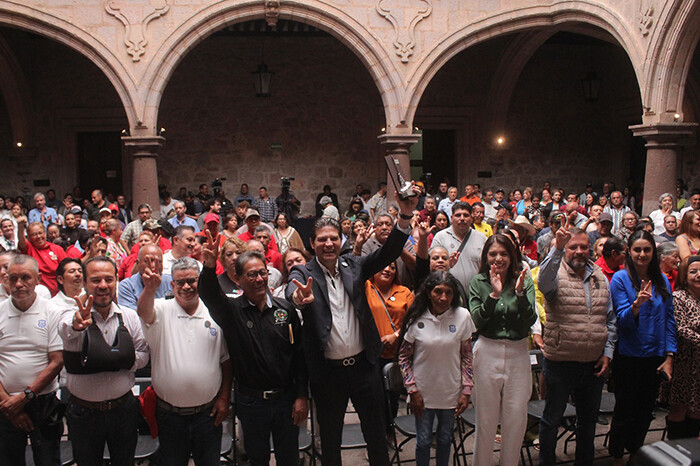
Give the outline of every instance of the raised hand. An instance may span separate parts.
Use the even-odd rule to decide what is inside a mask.
[[[83,304],[78,296],[74,296],[73,298],[75,301],[78,309],[73,317],[72,328],[77,331],[81,331],[92,325],[92,321],[91,312],[93,300],[93,296],[90,295],[87,299],[84,306]]]
[[[402,200],[398,194],[398,192],[394,191],[395,198],[399,205],[399,211],[405,215],[412,215],[413,212],[418,203],[418,200],[421,192],[420,187],[416,186],[414,181],[411,182],[414,196]]]
[[[515,288],[516,293],[521,294],[523,293],[524,287],[525,278],[527,271],[526,269],[523,269],[520,274],[517,280]]]
[[[562,225],[557,231],[555,235],[555,246],[559,251],[563,250],[571,238],[571,234],[568,227],[569,226]]]
[[[418,227],[418,233],[419,239],[422,238],[427,238],[430,234],[434,232],[437,227],[436,225],[430,226],[430,222],[428,221],[424,221],[426,222],[421,222],[417,225]]]
[[[640,306],[652,298],[652,285],[651,281],[645,281],[643,280],[641,284],[639,293],[638,293],[636,301]]]
[[[212,237],[211,233],[207,228],[206,232],[207,240],[202,246],[202,257],[204,261],[205,266],[210,267],[215,267],[216,263],[219,253],[219,235],[217,232],[216,238]]]
[[[141,278],[143,282],[145,288],[151,291],[157,290],[161,283],[161,273],[159,265],[157,259],[151,256],[148,260],[148,265],[145,269],[141,274]]]
[[[503,283],[502,278],[500,274],[496,272],[496,268],[493,264],[490,269],[490,279],[492,287],[492,291],[491,295],[495,298],[500,298],[503,288]]]
[[[359,244],[360,250],[363,244],[364,245],[374,233],[375,229],[374,225],[370,225],[370,226],[364,229],[356,238],[356,244],[360,243]]]
[[[307,281],[306,285],[302,285],[300,282],[295,279],[292,280],[292,283],[297,287],[292,296],[293,302],[299,306],[304,306],[313,302],[314,300],[312,289],[313,278],[309,277]]]

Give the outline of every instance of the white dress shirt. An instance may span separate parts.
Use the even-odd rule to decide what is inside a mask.
[[[132,338],[136,354],[135,365],[129,370],[122,370],[114,372],[105,372],[90,374],[67,374],[67,387],[72,394],[81,399],[92,402],[100,402],[119,398],[130,391],[135,381],[135,370],[143,367],[147,364],[149,357],[148,347],[144,336],[139,318],[136,311],[112,303],[106,320],[97,312],[93,312],[94,321],[103,334],[106,342],[111,345],[114,340],[119,324],[115,312],[121,312],[124,324]],[[59,325],[59,334],[64,344],[64,350],[71,351],[81,351],[84,331],[76,331],[71,327],[76,308],[63,310]]]

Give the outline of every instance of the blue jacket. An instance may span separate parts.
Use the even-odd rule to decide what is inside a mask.
[[[640,306],[638,317],[634,317],[631,308],[638,292],[634,287],[625,269],[615,273],[610,283],[610,290],[613,301],[614,309],[617,315],[618,339],[618,352],[623,355],[635,357],[665,356],[666,352],[676,352],[676,324],[673,311],[673,299],[670,295],[665,301],[652,284],[652,298]],[[666,286],[671,294],[671,288],[667,278],[663,276]]]

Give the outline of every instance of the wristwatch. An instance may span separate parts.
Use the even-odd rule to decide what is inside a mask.
[[[36,397],[36,395],[34,391],[28,386],[24,389],[24,393],[28,401],[33,401]]]

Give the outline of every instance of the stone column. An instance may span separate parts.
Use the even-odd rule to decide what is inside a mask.
[[[689,145],[694,142],[695,135],[698,123],[672,123],[666,124],[634,125],[630,127],[634,135],[643,137],[646,141],[647,154],[644,185],[643,210],[642,214],[647,215],[652,211],[657,209],[659,196],[666,192],[676,195],[677,163],[678,156],[684,145]]]
[[[122,140],[126,149],[130,152],[132,163],[132,199],[134,212],[139,204],[149,203],[153,209],[153,217],[158,219],[160,215],[158,188],[158,176],[156,159],[159,151],[165,142],[165,138],[160,136],[123,136]]]
[[[392,155],[400,162],[401,174],[406,180],[411,180],[409,150],[412,145],[420,139],[420,134],[402,135],[385,135],[378,136],[381,143],[385,147],[386,155]],[[394,200],[393,193],[397,188],[394,184],[387,170],[387,199]]]

